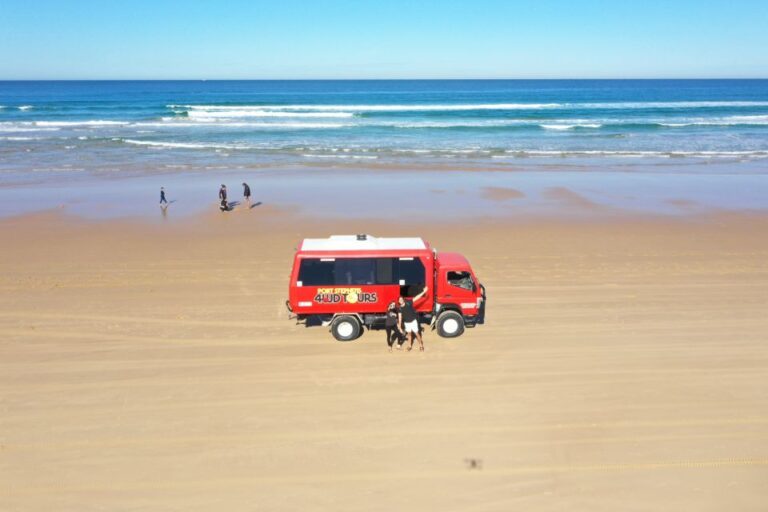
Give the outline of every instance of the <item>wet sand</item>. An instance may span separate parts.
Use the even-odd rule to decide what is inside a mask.
[[[187,219],[204,213],[217,196],[221,184],[227,184],[231,201],[242,201],[242,181],[250,184],[254,200],[307,216],[320,217],[337,222],[352,218],[365,218],[371,221],[385,218],[416,219],[420,222],[462,222],[496,217],[521,219],[579,217],[595,219],[626,214],[649,216],[683,216],[707,214],[712,211],[735,211],[768,212],[768,176],[758,163],[680,162],[657,167],[647,163],[621,166],[602,163],[576,165],[562,158],[557,166],[541,168],[539,164],[518,164],[492,170],[467,163],[462,169],[440,166],[416,168],[358,167],[328,166],[320,168],[228,168],[196,171],[150,168],[134,173],[119,172],[42,174],[30,172],[23,176],[28,182],[0,179],[0,218],[54,209],[67,214],[96,220],[129,218],[155,221],[160,219],[158,207],[160,187],[164,187],[171,205],[166,213],[169,220]]]
[[[768,265],[767,217],[717,213],[677,218],[528,219],[497,218],[415,226],[408,222],[334,221],[332,225],[266,204],[252,210],[220,214],[215,208],[176,222],[90,221],[51,212],[0,220],[0,424],[0,511],[166,510],[500,510],[764,510],[768,495]],[[440,250],[463,252],[490,293],[487,323],[450,342],[427,332],[425,353],[387,353],[383,332],[369,332],[353,343],[338,343],[322,328],[305,329],[288,320],[283,305],[294,247],[302,237],[364,232],[380,235],[422,235]],[[590,207],[566,191],[554,191],[577,209]],[[514,194],[496,191],[494,197],[514,204]]]

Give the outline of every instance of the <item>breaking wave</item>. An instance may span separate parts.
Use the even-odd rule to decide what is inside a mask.
[[[131,124],[127,121],[96,120],[87,120],[83,121],[36,121],[32,123],[34,126],[45,127],[75,127],[82,126],[86,127],[93,126],[91,127],[106,126],[123,126]]]
[[[379,118],[331,119],[323,120],[324,114],[317,116],[307,114],[306,119],[297,118],[292,114],[263,116],[261,111],[255,111],[256,115],[253,120],[244,115],[243,119],[220,117],[166,117],[144,120],[106,120],[102,119],[61,121],[57,120],[15,121],[0,122],[0,132],[22,132],[72,130],[78,131],[87,130],[94,132],[102,130],[107,134],[127,136],[138,133],[146,133],[146,128],[161,129],[165,132],[177,129],[216,130],[232,129],[262,131],[331,130],[350,128],[361,130],[373,129],[434,130],[540,130],[558,132],[585,131],[592,133],[614,134],[618,131],[628,133],[652,130],[672,130],[702,127],[739,129],[737,128],[768,129],[768,115],[737,115],[718,117],[699,117],[663,116],[637,118],[627,117],[568,118],[562,117],[543,119],[522,117],[495,119],[456,117],[445,119],[397,119]]]
[[[263,153],[293,155],[300,155],[305,158],[332,159],[368,159],[414,157],[481,158],[506,159],[531,158],[682,158],[704,158],[759,159],[768,158],[768,150],[721,151],[629,150],[577,150],[504,149],[500,148],[396,148],[309,146],[274,146],[258,144],[235,144],[200,142],[153,141],[133,139],[112,139],[118,142],[134,145],[152,147],[163,149],[226,150],[249,150]]]
[[[247,149],[252,149],[252,146],[242,145],[206,143],[165,142],[159,141],[150,141],[130,139],[117,139],[120,141],[128,144],[164,148],[197,149],[226,149],[230,150]]]
[[[540,124],[541,128],[548,130],[555,130],[562,131],[575,129],[580,128],[586,128],[595,129],[599,128],[603,126],[602,124],[592,123],[586,124]]]
[[[214,105],[167,105],[171,109],[184,109],[189,113],[197,111],[210,112],[242,111],[248,109],[268,111],[299,112],[383,112],[404,112],[453,111],[494,110],[531,110],[553,108],[557,108],[563,104],[556,103],[493,103],[489,104],[353,104],[349,105],[339,104],[334,105],[306,104],[284,105],[236,106]]]
[[[768,107],[768,101],[680,101],[678,102],[601,102],[569,103],[478,103],[456,104],[312,104],[270,105],[167,105],[167,108],[177,111],[186,112],[190,115],[194,112],[216,113],[257,111],[268,112],[337,112],[348,113],[383,112],[414,112],[506,110],[586,109],[630,109],[634,110],[655,109]]]
[[[186,113],[189,118],[210,119],[217,119],[222,118],[226,119],[233,118],[258,118],[262,117],[273,118],[350,118],[354,117],[354,113],[348,112],[302,112],[280,111],[274,111],[259,109],[235,109],[231,110],[192,110]]]

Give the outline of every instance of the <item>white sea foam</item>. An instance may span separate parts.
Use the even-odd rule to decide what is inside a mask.
[[[242,145],[207,143],[191,143],[166,141],[149,141],[129,139],[122,139],[122,142],[129,144],[162,148],[196,149],[251,149],[251,146]]]
[[[768,158],[768,150],[740,151],[662,151],[640,150],[543,150],[529,149],[507,150],[474,148],[468,149],[443,149],[393,148],[370,150],[380,154],[401,155],[419,157],[424,155],[438,157],[471,157],[501,159],[509,159],[525,157],[553,157],[557,158],[570,157],[661,158]],[[313,153],[302,153],[302,156],[318,158],[372,158],[358,153],[368,153],[369,150],[357,148],[351,150],[358,154],[349,155],[337,153],[350,151],[346,148],[315,147],[313,148],[291,148],[298,151],[305,149],[313,151]],[[288,148],[274,148],[278,150],[288,150]]]
[[[748,123],[768,123],[768,115],[741,115],[739,116],[731,116],[725,119],[735,122]]]
[[[722,118],[701,118],[681,120],[678,122],[658,122],[659,126],[673,127],[708,126],[755,126],[768,125],[768,115],[753,115],[751,116],[730,116]]]
[[[87,120],[85,121],[38,121],[34,122],[34,126],[47,127],[72,127],[85,126],[89,127],[108,126],[124,126],[130,124],[128,121],[95,120]]]
[[[15,133],[20,132],[37,132],[58,131],[61,129],[54,127],[36,127],[29,123],[0,123],[0,132],[11,132]]]
[[[123,127],[127,126],[141,128],[212,127],[230,127],[268,129],[327,129],[344,128],[356,125],[349,123],[337,122],[333,123],[307,122],[296,121],[292,122],[251,122],[177,121],[173,118],[164,118],[163,122],[139,122],[104,120],[65,121],[41,121],[18,123],[0,123],[0,131],[34,131],[57,130],[65,128],[87,127],[91,128],[106,127]]]
[[[455,154],[459,155],[464,154],[487,154],[492,151],[478,148],[458,149],[421,149],[409,148],[407,149],[397,149],[385,150],[389,152],[407,154]]]
[[[171,119],[163,122],[140,122],[134,123],[130,126],[144,127],[177,128],[175,127],[192,128],[208,127],[215,128],[245,128],[268,129],[332,129],[352,127],[357,125],[350,123],[285,122],[212,122],[208,121],[198,122],[175,121]]]
[[[261,111],[334,112],[354,113],[375,112],[442,111],[513,110],[570,109],[651,109],[674,108],[707,108],[730,107],[768,107],[768,101],[679,101],[677,102],[595,102],[573,103],[481,103],[459,104],[343,104],[303,104],[281,105],[250,105],[246,106],[224,105],[167,105],[171,109],[185,109],[191,116],[193,112],[232,112]]]
[[[31,105],[23,105],[18,107],[19,110],[24,111],[30,110],[34,107]]]
[[[461,111],[484,110],[522,110],[556,108],[563,104],[554,103],[497,103],[493,104],[360,104],[350,105],[336,104],[330,105],[308,104],[282,105],[240,106],[205,105],[167,105],[171,109],[186,108],[190,115],[195,111],[216,112],[253,110],[258,111],[287,111],[310,112],[395,112],[418,111]]]
[[[167,128],[176,127],[215,128],[219,127],[228,128],[333,128],[358,127],[384,127],[407,128],[438,128],[487,127],[521,126],[532,122],[524,120],[490,120],[466,121],[462,120],[441,122],[431,121],[377,121],[367,120],[331,123],[293,122],[263,122],[231,121],[216,119],[198,119],[192,120],[188,118],[162,117],[160,122],[142,122],[134,123],[133,126],[152,127],[163,127]]]
[[[213,119],[226,118],[254,118],[263,117],[286,118],[350,118],[354,117],[354,113],[350,112],[302,112],[280,111],[241,109],[235,109],[231,110],[191,110],[186,114],[191,118]]]
[[[565,118],[548,120],[544,123],[540,120],[520,119],[436,121],[367,121],[359,126],[385,126],[401,128],[452,128],[537,126],[547,130],[559,130],[563,131],[581,128],[592,129],[598,129],[604,127],[620,127],[629,125],[679,127],[700,125],[707,126],[768,125],[768,116],[732,116],[721,118],[684,118],[678,121],[673,118],[639,118],[627,118],[569,119]]]
[[[507,150],[505,155],[493,155],[492,158],[507,158],[508,156],[515,156],[566,157],[570,156],[581,157],[654,157],[663,158],[682,157],[705,158],[730,158],[737,157],[742,158],[759,157],[763,158],[768,156],[768,150],[736,151],[662,151],[640,150]]]
[[[330,154],[332,155],[324,154],[302,154],[303,157],[311,158],[340,159],[369,159],[371,160],[379,158],[377,156],[361,155],[342,155]]]
[[[545,123],[540,120],[532,119],[501,119],[499,120],[476,120],[440,121],[436,122],[430,121],[415,121],[401,122],[397,121],[367,122],[360,126],[388,126],[400,128],[462,128],[511,127],[520,127],[531,126],[554,130],[568,130],[576,128],[586,128],[595,129],[600,128],[606,124],[623,124],[623,120],[601,120],[579,119],[552,119]]]
[[[653,127],[679,128],[701,126],[768,126],[768,115],[740,115],[720,117],[690,117],[620,118],[557,118],[548,120],[519,118],[515,119],[455,119],[435,121],[431,120],[397,120],[362,118],[347,121],[323,122],[314,119],[325,117],[324,113],[308,113],[307,120],[295,119],[292,113],[276,112],[273,121],[267,115],[263,121],[222,117],[164,117],[156,121],[100,120],[60,121],[21,121],[0,123],[0,132],[42,131],[70,128],[106,128],[135,127],[139,129],[152,128],[179,128],[214,129],[240,128],[265,130],[337,129],[355,127],[386,127],[404,129],[498,128],[511,127],[539,127],[545,130],[564,131],[579,129],[598,129],[602,127],[646,126]],[[347,117],[353,114],[337,112]]]
[[[676,102],[607,102],[585,103],[565,103],[561,105],[565,107],[595,109],[652,109],[675,108],[708,108],[731,107],[764,107],[768,106],[768,101],[680,101]]]
[[[540,125],[543,129],[550,130],[564,131],[579,128],[585,128],[596,129],[602,127],[602,124],[592,123],[587,123],[583,124],[542,124]]]

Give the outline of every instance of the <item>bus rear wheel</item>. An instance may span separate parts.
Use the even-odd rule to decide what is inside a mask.
[[[362,327],[359,321],[355,316],[347,315],[340,315],[334,319],[331,325],[331,332],[335,339],[339,341],[346,342],[357,339],[362,334]]]
[[[454,338],[463,334],[465,325],[463,316],[459,313],[455,311],[445,311],[438,317],[436,326],[438,334],[444,338]]]

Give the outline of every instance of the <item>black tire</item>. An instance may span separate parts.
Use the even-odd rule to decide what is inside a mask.
[[[445,311],[439,315],[436,324],[436,328],[439,336],[446,338],[453,338],[461,336],[463,334],[465,327],[464,319],[462,315],[455,311]]]
[[[334,319],[331,325],[331,332],[336,340],[344,342],[352,341],[358,338],[362,333],[362,327],[359,321],[355,316],[349,315],[340,315]]]

